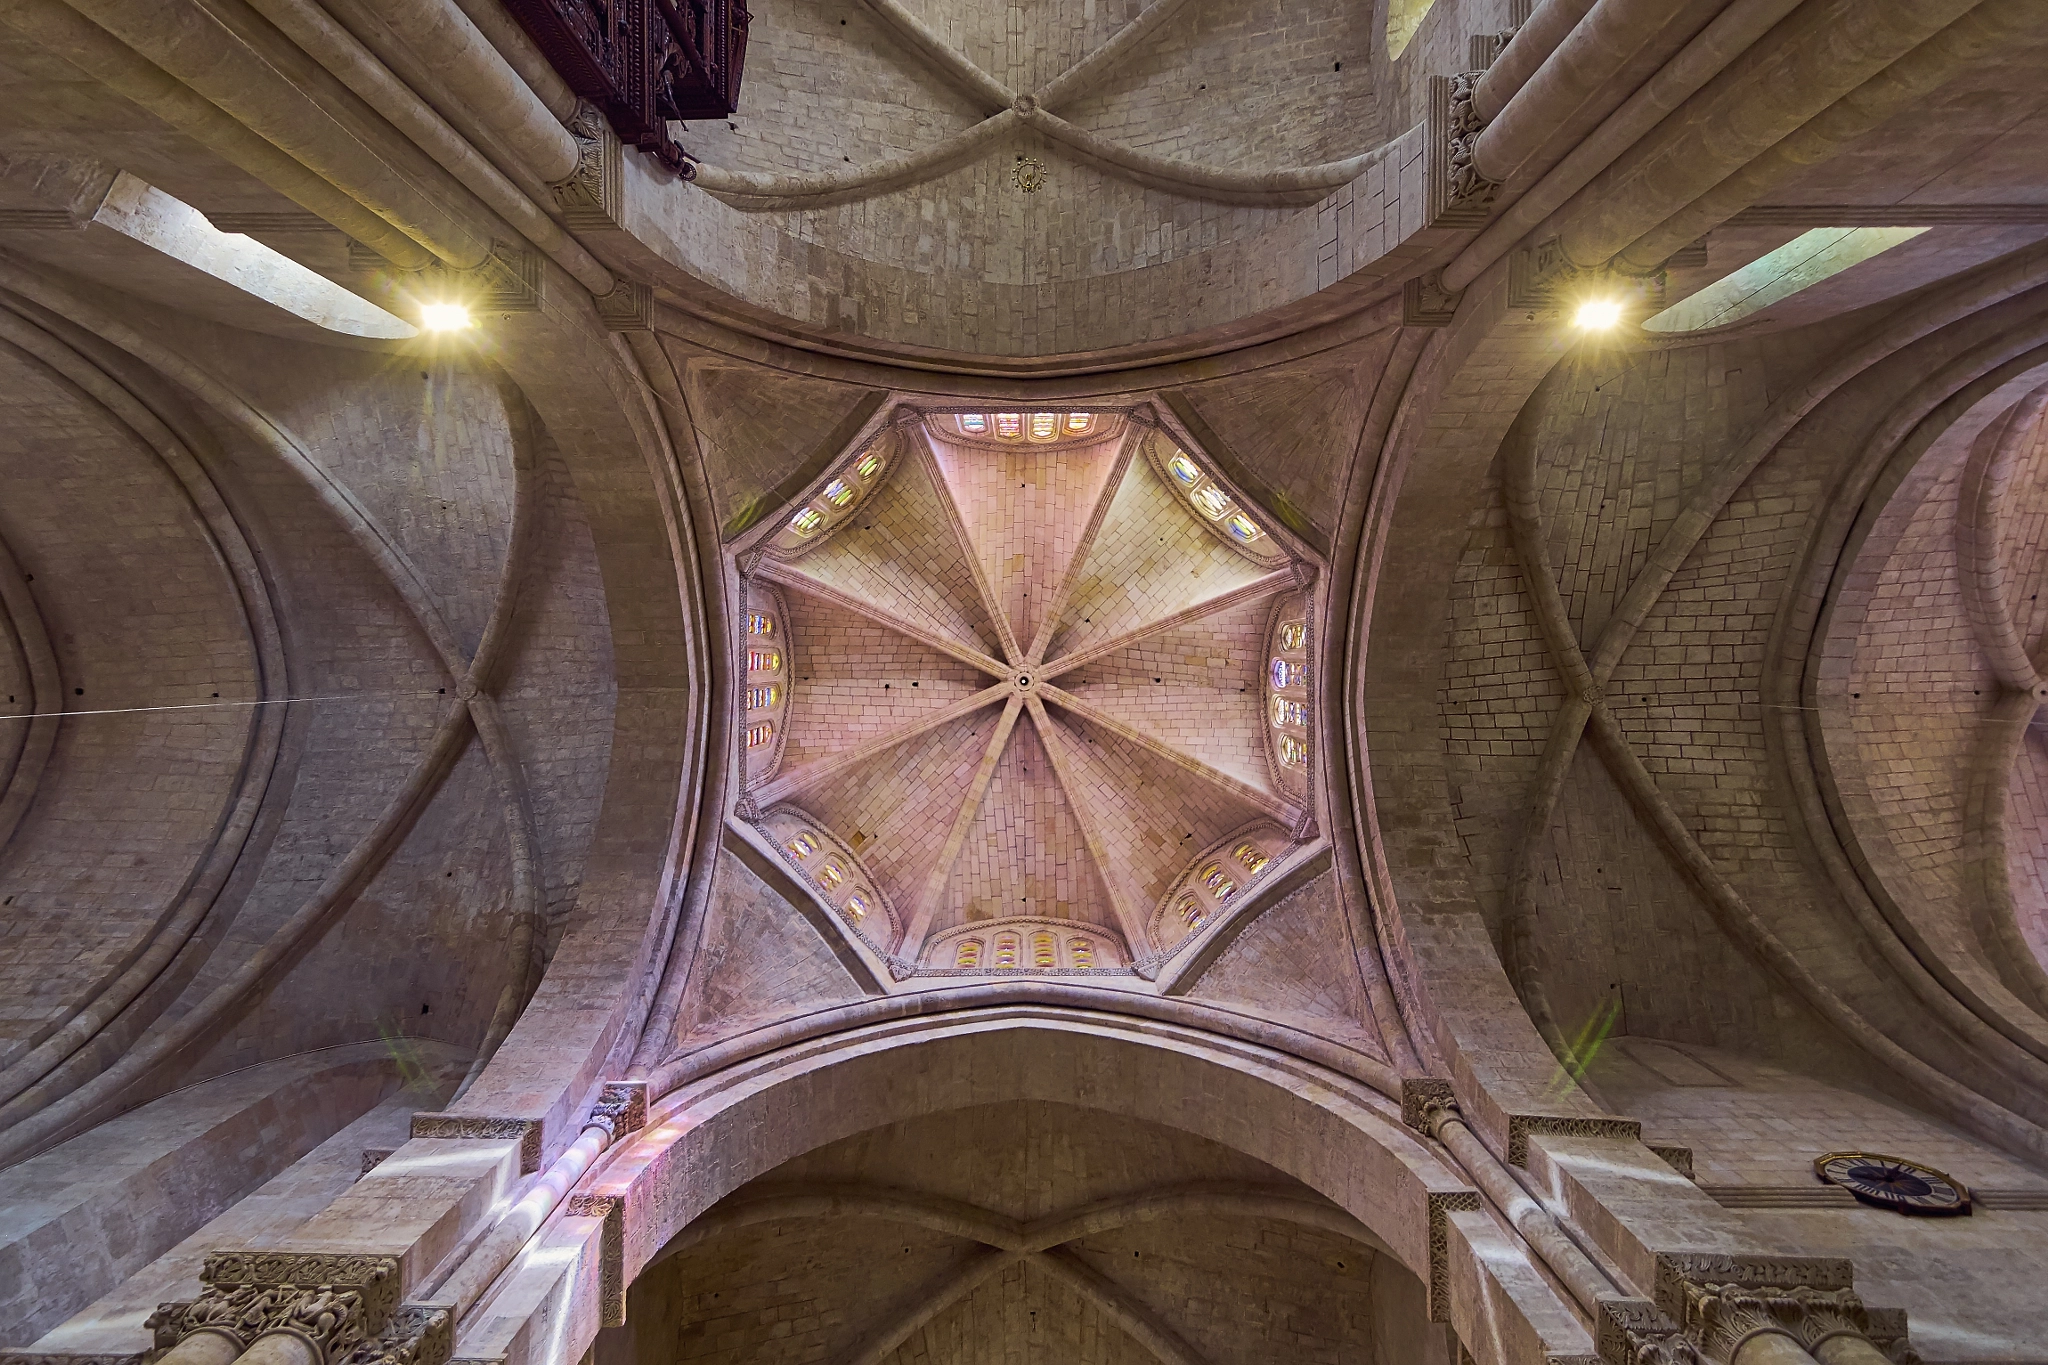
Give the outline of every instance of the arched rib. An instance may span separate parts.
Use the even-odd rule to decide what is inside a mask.
[[[1033,100],[1039,107],[1052,107],[1083,95],[1122,61],[1131,49],[1182,8],[1187,0],[1154,0],[1107,40],[1047,84],[1032,93]]]
[[[0,779],[0,851],[4,849],[32,801],[55,740],[63,705],[61,674],[41,613],[22,569],[4,539],[0,537],[0,615],[11,628],[30,683],[25,712],[28,720],[8,723],[10,733],[0,738],[0,753],[7,754],[7,764]]]
[[[869,9],[936,70],[978,100],[989,110],[1005,109],[1012,101],[1015,93],[934,32],[896,0],[863,0]]]
[[[783,1190],[769,1188],[716,1206],[678,1232],[649,1262],[648,1268],[738,1228],[798,1219],[865,1218],[917,1227],[1007,1251],[1020,1250],[1022,1235],[1017,1222],[979,1206],[924,1193],[866,1183],[834,1183]]]
[[[1022,707],[1022,697],[1013,691],[984,752],[935,862],[908,917],[902,938],[896,946],[897,953],[914,958],[920,956],[923,943],[967,836],[975,824],[980,807]]]
[[[2014,691],[2033,692],[2043,685],[2014,621],[2007,598],[2009,568],[2002,542],[2002,507],[2008,495],[2020,451],[2048,409],[2048,385],[2024,396],[1993,429],[1982,434],[1966,465],[1958,498],[1957,545],[1961,582],[1976,636],[2001,684]]]
[[[916,185],[945,174],[1020,124],[1018,114],[1007,109],[921,150],[860,165],[807,174],[776,174],[734,170],[697,162],[692,183],[743,211],[790,211],[825,206],[850,199],[870,197]]]
[[[1207,1365],[1207,1361],[1168,1326],[1105,1275],[1069,1251],[1054,1250],[1033,1258],[1030,1264],[1070,1287],[1158,1360],[1161,1365]]]
[[[837,607],[994,677],[1007,680],[1010,670],[981,651],[929,628],[907,621],[856,595],[826,584],[803,573],[800,566],[773,559],[764,559],[755,571],[758,576]]]
[[[879,1365],[916,1332],[995,1275],[1022,1259],[1018,1253],[981,1249],[968,1255],[956,1268],[936,1279],[910,1301],[908,1306],[871,1333],[842,1359],[842,1365]]]
[[[1278,207],[1311,204],[1362,175],[1389,155],[1395,144],[1390,142],[1348,158],[1309,166],[1238,169],[1208,166],[1187,160],[1157,156],[1080,128],[1035,105],[1019,111],[1026,123],[1043,134],[1065,145],[1091,164],[1118,172],[1161,191],[1195,198]]]
[[[1217,1182],[1195,1182],[1142,1193],[1136,1196],[1106,1199],[1043,1218],[1022,1227],[1013,1245],[1028,1251],[1044,1251],[1071,1241],[1136,1224],[1192,1214],[1223,1217],[1264,1218],[1322,1231],[1360,1243],[1375,1252],[1388,1249],[1362,1222],[1332,1204],[1286,1190]]]
[[[989,581],[977,548],[970,537],[949,483],[941,470],[926,426],[919,424],[910,438],[938,499],[955,542],[967,566],[982,610],[993,626],[1006,661],[1013,666],[1021,664],[1024,658],[1007,615]]]
[[[1045,699],[1203,781],[1216,790],[1267,815],[1292,830],[1299,824],[1303,811],[1279,795],[1254,786],[1149,735],[1114,716],[1053,685],[1045,684],[1038,689]]]
[[[753,793],[756,801],[764,808],[790,799],[835,776],[932,730],[1015,695],[1008,683],[998,683],[910,722],[904,728],[892,729],[863,743],[828,754],[769,781]]]
[[[1093,808],[1082,798],[1080,776],[1072,770],[1074,758],[1067,750],[1068,737],[1053,724],[1037,694],[1027,695],[1026,703],[1058,782],[1090,853],[1133,961],[1145,960],[1154,950],[1143,908],[1132,904],[1121,880],[1112,875],[1112,861]]]
[[[1067,673],[1159,634],[1203,619],[1236,606],[1298,587],[1299,583],[1291,569],[1283,569],[1263,576],[1239,587],[1197,603],[1084,650],[1048,661],[1043,665],[1042,676],[1048,679]]]
[[[1078,581],[1141,443],[1149,429],[1130,422],[1127,426],[1113,465],[1100,490],[1052,600],[1046,609],[1026,655],[1032,665],[1042,664]]]

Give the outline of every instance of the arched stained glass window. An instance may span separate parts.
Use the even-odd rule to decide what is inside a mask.
[[[1068,940],[1068,953],[1071,965],[1078,969],[1090,969],[1094,967],[1094,946],[1089,939],[1082,937],[1073,937]]]
[[[1184,925],[1191,929],[1199,926],[1204,920],[1206,916],[1203,906],[1193,895],[1184,895],[1177,904],[1177,911]]]
[[[1233,856],[1251,877],[1256,877],[1261,874],[1270,862],[1270,858],[1253,843],[1246,842],[1241,844],[1233,851]]]
[[[1053,934],[1041,932],[1033,936],[1032,946],[1033,966],[1040,968],[1051,968],[1057,965],[1055,940]]]
[[[844,909],[847,915],[856,923],[864,921],[870,911],[870,905],[864,894],[856,891],[848,897]]]
[[[1220,902],[1228,900],[1235,892],[1237,888],[1235,882],[1230,879],[1220,863],[1210,863],[1200,874],[1203,886]]]
[[[815,836],[808,830],[799,830],[785,842],[785,848],[792,854],[800,858],[807,858],[817,851],[818,846]]]
[[[967,938],[959,941],[956,948],[955,967],[960,968],[978,968],[981,964],[981,959],[984,943],[980,938]]]
[[[1250,545],[1263,538],[1265,533],[1242,512],[1230,514],[1223,522],[1226,532],[1235,540],[1242,544]]]
[[[856,490],[841,479],[835,478],[828,483],[823,491],[823,496],[833,507],[843,509],[853,501],[856,495]]]
[[[995,417],[995,433],[998,437],[1011,438],[1019,437],[1023,430],[1023,415],[1016,413],[997,413]]]
[[[1087,431],[1093,423],[1093,413],[1068,413],[1066,419],[1066,431],[1070,434],[1077,434]],[[1079,942],[1086,940],[1075,940]]]
[[[750,649],[748,653],[748,668],[750,672],[779,672],[782,664],[781,654],[776,649]]]
[[[1021,941],[1017,935],[1007,933],[997,936],[993,966],[997,968],[1016,968]]]
[[[854,473],[863,483],[872,480],[880,470],[883,462],[879,454],[871,451],[862,455],[854,467]]]
[[[977,435],[986,434],[988,430],[988,418],[982,414],[962,414],[956,418],[960,429],[964,434]],[[978,954],[978,941],[971,941],[977,943]]]
[[[1305,703],[1278,696],[1272,698],[1272,722],[1275,727],[1296,726],[1306,726],[1308,722],[1307,707]]]
[[[775,622],[771,616],[762,612],[750,612],[747,617],[747,628],[749,634],[757,636],[772,636],[775,631]]]
[[[1177,452],[1168,460],[1168,468],[1173,477],[1184,487],[1193,487],[1201,478],[1201,471],[1185,453]]]
[[[773,707],[780,701],[780,690],[778,685],[771,685],[764,687],[751,687],[746,690],[746,706],[750,709],[764,709]]]
[[[1273,686],[1277,688],[1301,687],[1306,685],[1308,673],[1306,663],[1290,661],[1276,657],[1271,660],[1271,678]]]
[[[1222,518],[1233,510],[1233,506],[1227,494],[1216,484],[1208,483],[1197,489],[1191,494],[1190,499],[1203,515],[1213,521]]]
[[[823,523],[823,514],[813,507],[805,507],[795,514],[790,523],[790,529],[801,537],[808,537],[816,533]]]
[[[759,748],[771,743],[775,730],[774,723],[764,721],[749,727],[745,733],[746,744],[749,749]]]
[[[1305,648],[1307,641],[1307,625],[1305,621],[1283,622],[1279,633],[1280,649],[1288,651],[1297,651]]]
[[[1300,768],[1307,765],[1308,752],[1304,743],[1292,735],[1281,734],[1279,744],[1281,760],[1286,766]]]
[[[827,860],[816,869],[816,876],[821,886],[829,892],[837,889],[844,882],[844,871],[835,861]]]
[[[1032,439],[1041,441],[1050,440],[1057,436],[1060,426],[1059,414],[1052,413],[1035,413],[1030,420],[1030,434]]]

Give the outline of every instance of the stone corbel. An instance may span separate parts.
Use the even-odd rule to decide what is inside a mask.
[[[1662,268],[1648,275],[1632,275],[1605,266],[1583,267],[1570,262],[1557,238],[1553,238],[1512,254],[1509,266],[1508,307],[1536,314],[1558,310],[1577,297],[1592,293],[1633,296],[1649,311],[1661,310],[1665,303],[1667,276]]]
[[[286,1335],[299,1339],[321,1365],[443,1365],[452,1351],[453,1315],[444,1305],[400,1304],[399,1267],[396,1258],[363,1254],[230,1251],[208,1255],[201,1275],[202,1293],[193,1300],[162,1303],[146,1322],[158,1352],[168,1351],[199,1332],[224,1336],[244,1352],[265,1336]]]
[[[618,229],[623,203],[623,166],[622,143],[604,115],[592,103],[582,100],[566,125],[579,151],[579,163],[570,176],[549,186],[566,225],[573,231],[597,229]]]

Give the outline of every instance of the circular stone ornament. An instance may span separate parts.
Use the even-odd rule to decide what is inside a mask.
[[[1043,187],[1048,179],[1045,165],[1036,158],[1019,155],[1010,173],[1014,185],[1025,194],[1035,193]]]
[[[1968,1188],[1945,1173],[1903,1158],[1860,1152],[1836,1152],[1817,1157],[1813,1167],[1823,1181],[1846,1188],[1861,1202],[1903,1213],[1921,1215],[1968,1215],[1971,1211],[1971,1195]]]

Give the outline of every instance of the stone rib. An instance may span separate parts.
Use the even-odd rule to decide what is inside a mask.
[[[1120,881],[1111,875],[1107,847],[1093,813],[1079,795],[1079,784],[1071,773],[1067,757],[1062,747],[1067,741],[1048,716],[1039,697],[1034,694],[1026,697],[1026,702],[1066,799],[1080,827],[1088,850],[1095,863],[1133,961],[1141,959],[1153,950],[1144,913],[1132,905]]]
[[[1021,708],[1022,698],[1013,690],[977,769],[970,787],[909,918],[898,952],[908,955],[918,955],[967,834],[972,827]],[[979,694],[985,698],[998,689]]]
[[[1239,587],[1200,602],[1085,650],[1047,662],[1043,666],[1041,676],[1049,680],[1107,656],[1153,636],[1261,597],[1276,595],[1298,585],[1292,569],[1270,573]]]
[[[903,728],[880,735],[864,743],[825,756],[768,782],[753,794],[763,808],[785,801],[827,779],[949,722],[992,704],[1006,694],[1014,696],[1007,684],[996,684],[917,720]]]
[[[965,560],[984,611],[996,630],[999,644],[1008,662],[1016,666],[1023,657],[1010,622],[988,579],[979,554],[969,535],[949,484],[932,449],[928,431],[921,424],[916,431],[917,446],[951,530]]]
[[[915,624],[802,573],[795,565],[765,559],[755,571],[757,576],[838,607],[995,677],[1007,679],[1009,671],[1005,666],[977,649]]]
[[[1149,429],[1132,423],[1127,430],[1114,467],[1105,481],[1089,520],[1071,557],[1053,600],[1046,608],[1027,656],[1028,662],[1034,666],[1041,663],[1070,601],[1073,587],[1084,569],[1117,494],[1128,474],[1140,440]]]
[[[1254,787],[1154,738],[1063,690],[1048,683],[1039,688],[1044,697],[1057,705],[1198,777],[1227,794],[1251,805],[1289,828],[1295,828],[1301,817],[1301,810],[1275,794]]]

